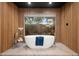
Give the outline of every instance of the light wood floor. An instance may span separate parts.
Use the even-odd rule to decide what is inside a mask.
[[[2,53],[1,55],[11,55],[9,56],[13,55],[16,56],[17,55],[21,56],[19,55],[24,56],[77,56],[78,54],[74,52],[70,49],[61,43],[56,43],[55,46],[47,49],[31,49],[25,46],[25,44],[20,47],[16,48],[12,48]]]

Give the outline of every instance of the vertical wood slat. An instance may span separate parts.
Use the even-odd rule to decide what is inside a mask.
[[[77,40],[78,38],[77,43],[77,48],[78,46],[77,50],[79,54],[79,3],[77,3],[77,11],[76,9],[77,13],[76,15],[78,15],[77,18],[78,16],[77,25],[78,29],[76,30],[78,31],[77,34]]]
[[[78,4],[77,6],[78,8],[77,9],[77,13],[78,17],[77,15],[78,19],[77,22],[78,26],[77,24],[78,30],[77,28],[78,33],[77,31],[77,37],[78,41],[77,42],[77,48],[78,46],[77,50],[79,54],[79,3],[76,4]]]
[[[2,15],[1,13],[0,16],[1,20],[0,18],[1,24],[0,22],[1,26],[0,30],[1,29],[0,35],[1,34],[0,36],[2,37],[0,37],[1,39],[2,44],[1,42],[1,47],[0,51],[3,52],[12,47],[13,40],[14,38],[14,34],[18,26],[17,23],[18,25],[18,16],[17,18],[18,14],[18,10],[16,6],[12,3],[10,3],[4,2],[3,4],[2,2],[0,6],[2,6],[2,8],[0,7],[2,11]]]
[[[77,18],[78,14],[77,16],[78,11],[77,13],[77,6],[76,8],[77,4],[75,3],[68,3],[64,5],[61,10],[62,10],[61,13],[61,42],[63,43],[74,51],[77,52],[77,47],[78,49],[77,44],[77,39],[78,41],[77,36],[77,21],[78,19]],[[66,24],[67,23],[70,25],[66,26]]]
[[[1,19],[2,9],[1,11],[2,7],[0,2],[0,53],[1,51]]]

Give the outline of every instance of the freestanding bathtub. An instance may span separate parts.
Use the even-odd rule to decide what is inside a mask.
[[[55,40],[55,36],[49,35],[27,35],[26,37],[25,35],[25,40],[26,44],[29,48],[33,48],[34,50],[34,48],[36,49],[43,48],[41,49],[48,48],[54,45]],[[41,45],[36,45],[36,37],[43,37],[44,38],[43,41],[43,45],[39,46]]]

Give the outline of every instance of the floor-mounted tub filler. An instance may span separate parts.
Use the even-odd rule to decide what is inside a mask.
[[[43,49],[48,48],[54,45],[55,41],[55,36],[49,35],[27,35],[26,37],[25,35],[25,39],[26,45],[30,48],[32,48],[35,49],[33,48],[38,49]]]

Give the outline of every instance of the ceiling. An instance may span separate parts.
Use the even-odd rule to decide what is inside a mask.
[[[58,8],[62,7],[65,3],[66,2],[52,2],[52,4],[49,4],[49,2],[31,2],[30,6],[27,2],[14,2],[12,3],[16,4],[17,7],[22,8]]]

